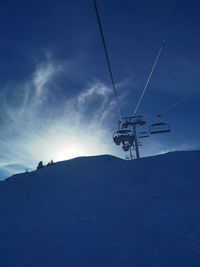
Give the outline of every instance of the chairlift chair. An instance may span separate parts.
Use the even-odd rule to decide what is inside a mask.
[[[149,137],[149,132],[145,131],[142,131],[138,133],[138,137],[141,138],[145,138]]]
[[[121,143],[125,144],[124,143],[128,142],[132,143],[134,140],[135,139],[134,136],[133,132],[129,130],[118,130],[120,131],[116,131],[113,135],[113,140],[116,145],[120,145]]]
[[[130,145],[131,144],[127,143],[122,146],[122,147],[125,152],[129,151],[130,149]]]
[[[124,128],[126,129],[133,126],[133,125],[137,125],[135,124],[142,126],[146,124],[146,121],[144,115],[139,115],[141,116],[136,116],[124,117],[120,120],[119,125],[119,129],[124,129]]]
[[[159,123],[152,124],[149,128],[150,135],[151,134],[166,133],[170,132],[171,131],[169,125],[166,123],[161,122]]]
[[[167,133],[171,131],[169,126],[168,124],[163,122],[162,119],[161,114],[158,114],[157,117],[159,118],[160,122],[152,124],[149,128],[149,132],[152,134],[165,133]]]

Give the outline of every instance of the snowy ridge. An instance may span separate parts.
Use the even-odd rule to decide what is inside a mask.
[[[200,214],[199,210],[200,200],[200,151],[193,151],[189,152],[174,152],[135,161],[127,161],[107,155],[102,156],[78,158],[58,163],[37,171],[15,175],[0,183],[0,209],[1,213],[0,228],[1,243],[0,241],[1,266],[12,267],[32,266],[65,267],[84,266],[88,267],[101,266],[123,266],[127,267],[148,266],[171,267],[176,266],[193,267],[200,266]]]

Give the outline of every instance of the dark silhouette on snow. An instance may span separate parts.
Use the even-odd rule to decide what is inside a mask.
[[[55,164],[53,160],[52,160],[49,162],[48,163],[46,166],[53,166],[51,165]]]
[[[44,167],[44,165],[42,161],[41,160],[38,164],[37,169],[38,170]]]

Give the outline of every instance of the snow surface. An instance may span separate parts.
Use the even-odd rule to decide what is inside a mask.
[[[190,152],[176,152],[143,159],[136,161],[127,161],[110,156],[85,157],[57,163],[51,166],[32,172],[15,175],[0,183],[0,267],[74,267],[78,266],[83,267],[138,267],[142,266],[157,267],[200,267],[200,151],[192,151]]]

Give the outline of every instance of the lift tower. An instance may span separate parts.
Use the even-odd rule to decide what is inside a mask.
[[[138,159],[140,158],[139,149],[138,135],[137,128],[140,127],[144,126],[146,123],[145,117],[143,115],[139,115],[137,116],[123,117],[119,122],[118,131],[116,131],[113,135],[113,141],[118,145],[122,145],[123,150],[126,151],[130,151],[131,159],[132,157],[132,149],[135,149],[136,153],[136,158]]]

